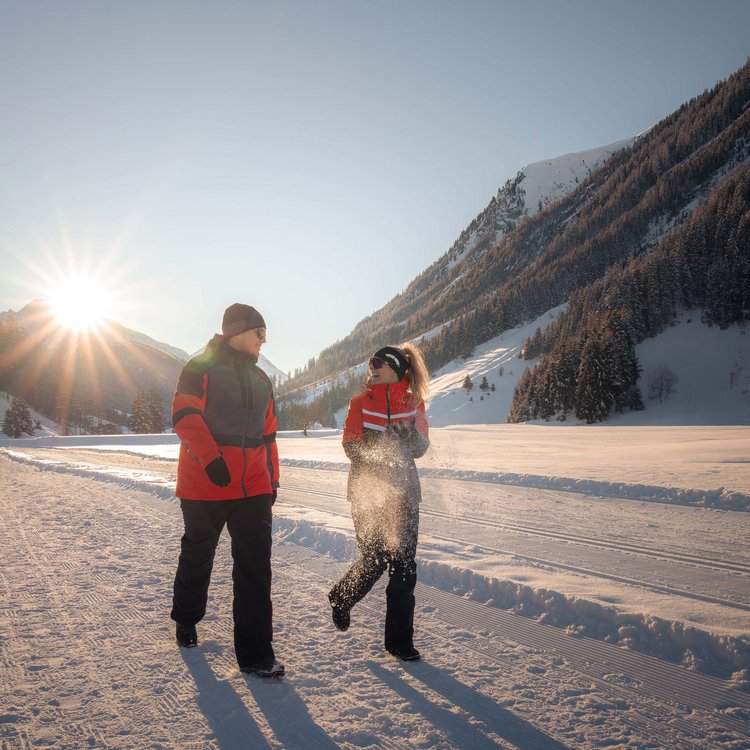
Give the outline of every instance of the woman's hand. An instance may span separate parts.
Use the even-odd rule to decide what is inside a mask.
[[[413,443],[419,437],[415,425],[415,419],[413,418],[407,423],[403,422],[397,423],[392,423],[389,427],[390,431],[398,437],[402,441],[406,443]]]
[[[412,457],[417,458],[421,457],[425,452],[429,443],[425,437],[417,430],[415,417],[408,422],[392,423],[388,428],[389,432],[397,437],[402,445]]]

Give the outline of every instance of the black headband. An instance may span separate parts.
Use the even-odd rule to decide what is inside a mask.
[[[409,367],[409,361],[401,350],[394,347],[387,346],[382,348],[376,352],[373,356],[381,359],[393,369],[401,380]]]

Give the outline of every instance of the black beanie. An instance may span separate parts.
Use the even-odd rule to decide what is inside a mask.
[[[373,356],[381,359],[393,369],[401,381],[409,367],[409,362],[404,354],[401,350],[394,347],[387,346],[382,348],[376,352]]]
[[[253,307],[245,304],[238,303],[234,303],[225,310],[222,323],[222,332],[224,337],[229,338],[252,328],[267,327],[262,315]]]

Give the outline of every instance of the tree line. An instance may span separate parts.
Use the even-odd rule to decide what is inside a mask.
[[[626,263],[613,266],[605,276],[571,293],[566,310],[542,333],[539,329],[524,345],[522,354],[529,358],[542,357],[535,369],[526,371],[517,385],[509,417],[510,422],[538,419],[565,418],[569,412],[588,422],[605,420],[612,410],[642,409],[642,397],[637,384],[640,372],[634,349],[636,344],[663,331],[681,310],[701,309],[704,322],[724,328],[735,323],[744,324],[750,319],[750,164],[744,164],[709,195],[705,203],[698,206],[680,229],[666,236],[650,254],[631,257]],[[660,395],[675,375],[663,372],[662,382],[655,384]]]

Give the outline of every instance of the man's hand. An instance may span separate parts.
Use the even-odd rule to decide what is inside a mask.
[[[211,481],[216,485],[220,487],[225,487],[229,485],[231,481],[231,475],[227,465],[223,457],[218,457],[210,462],[205,468],[206,473]]]

